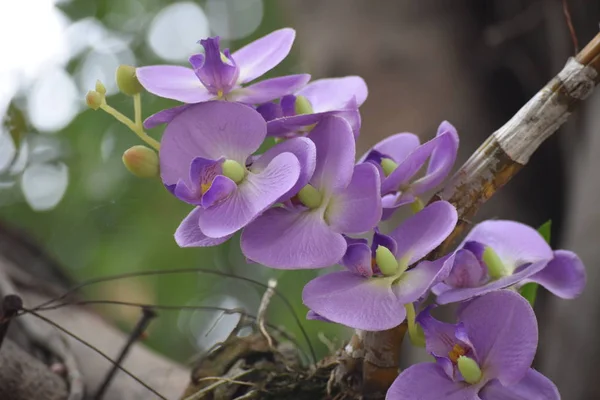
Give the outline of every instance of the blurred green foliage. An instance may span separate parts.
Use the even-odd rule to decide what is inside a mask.
[[[22,228],[38,240],[65,268],[75,281],[83,281],[89,278],[134,271],[196,267],[212,268],[249,276],[265,282],[271,277],[278,277],[278,287],[293,304],[294,312],[304,324],[320,356],[328,350],[316,335],[321,331],[338,346],[349,332],[334,325],[303,319],[307,309],[300,303],[303,284],[316,275],[316,271],[275,271],[247,264],[238,249],[239,236],[218,248],[180,249],[174,242],[173,233],[190,208],[167,193],[158,179],[144,180],[135,178],[127,172],[121,161],[122,151],[141,142],[130,132],[102,111],[87,110],[76,117],[67,128],[56,134],[68,150],[64,161],[69,167],[69,186],[63,199],[54,210],[39,213],[32,211],[24,201],[0,208],[0,218]],[[85,296],[95,299],[116,299],[170,305],[199,304],[205,298],[224,293],[244,299],[256,298],[255,304],[249,304],[248,312],[255,314],[263,289],[235,281],[202,274],[176,274],[128,280],[90,287]],[[151,326],[148,344],[172,358],[187,362],[195,351],[190,335],[178,322],[180,312],[159,312],[159,317]],[[120,31],[119,21],[135,17],[136,8],[121,0],[74,0],[59,5],[73,21],[90,17],[98,18],[110,29]],[[233,49],[285,25],[275,0],[265,0],[263,21],[258,30],[249,37],[231,44]],[[290,311],[275,297],[270,308],[270,322],[285,328],[306,348]],[[145,44],[145,30],[137,32],[130,44],[140,66],[164,62],[154,56]],[[135,324],[139,311],[112,306],[98,309],[116,320],[125,330]],[[144,117],[177,103],[143,94]],[[128,115],[133,113],[131,99],[123,95],[109,97],[109,104]],[[293,55],[268,75],[296,73]],[[146,12],[156,12],[173,1],[157,0],[144,0],[143,7]],[[162,128],[154,128],[150,134],[159,139]],[[77,68],[78,59],[67,67],[71,73]]]

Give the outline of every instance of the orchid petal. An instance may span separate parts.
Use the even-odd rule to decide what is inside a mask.
[[[267,102],[293,93],[306,84],[310,79],[310,75],[306,74],[299,74],[279,77],[265,80],[243,88],[237,89],[231,92],[227,98],[232,101],[236,101],[249,104],[258,104]]]
[[[203,211],[201,207],[196,207],[180,224],[175,233],[175,242],[181,247],[209,247],[218,245],[228,240],[232,236],[230,235],[219,238],[211,238],[206,236],[200,229],[198,223],[200,215]]]
[[[458,218],[456,209],[449,203],[445,201],[437,201],[429,205],[419,212],[409,217],[397,228],[388,235],[398,243],[398,249],[396,255],[398,259],[405,257],[409,258],[409,265],[421,259],[445,240],[453,230],[457,222]]]
[[[430,400],[479,400],[477,393],[479,389],[477,386],[469,385],[464,382],[455,382],[451,380],[440,366],[434,363],[420,363],[409,367],[400,374],[393,383],[387,393],[386,400],[402,400],[407,399]]]
[[[529,369],[523,378],[517,383],[507,386],[503,386],[498,380],[494,380],[485,385],[480,394],[481,400],[560,400],[560,395],[554,383],[540,373],[533,369]]]
[[[310,83],[296,93],[305,97],[309,100],[315,112],[320,112],[340,110],[345,108],[350,100],[354,97],[358,107],[363,104],[367,97],[368,91],[365,81],[360,76],[348,76],[346,77],[321,79]]]
[[[372,255],[371,250],[366,243],[354,243],[348,245],[346,252],[343,257],[341,263],[343,265],[351,272],[357,275],[367,278],[371,277],[373,275],[372,264]]]
[[[575,253],[564,250],[558,250],[554,252],[554,258],[540,271],[526,279],[525,282],[530,281],[538,283],[557,296],[566,299],[571,299],[576,297],[581,294],[584,288],[586,280],[586,275],[585,268],[581,260]]]
[[[280,63],[289,53],[295,38],[295,31],[289,28],[285,28],[273,32],[248,44],[235,52],[231,56],[240,68],[239,83],[245,83],[253,80],[267,72]]]
[[[389,329],[399,325],[405,318],[405,309],[393,293],[391,285],[393,278],[365,278],[348,271],[338,271],[319,276],[308,283],[304,288],[302,296],[304,304],[309,308],[320,315],[332,321],[352,328],[373,331]]]
[[[337,263],[343,258],[347,245],[342,235],[331,230],[323,219],[321,210],[300,211],[281,208],[275,208],[267,211],[244,229],[241,239],[241,247],[245,256],[254,261],[273,268],[284,269],[304,269],[328,267]]]
[[[325,213],[325,217],[333,230],[342,233],[358,234],[369,231],[377,225],[381,218],[382,213],[380,193],[380,181],[377,170],[373,165],[366,163],[355,166],[351,181],[346,189],[332,197]]]
[[[459,319],[468,335],[472,347],[476,350],[480,366],[486,377],[490,379],[497,379],[505,386],[517,383],[526,375],[533,360],[536,351],[538,339],[537,321],[532,308],[524,298],[515,292],[506,290],[499,290],[473,300],[460,311]]]
[[[244,180],[238,185],[237,190],[224,200],[204,210],[199,220],[200,229],[208,236],[217,238],[232,234],[248,224],[274,203],[294,186],[300,174],[300,165],[296,157],[290,153],[282,153],[275,157],[264,170],[257,174],[249,172]]]
[[[207,101],[214,97],[203,85],[192,69],[180,66],[160,65],[154,66],[140,67],[136,68],[136,76],[142,86],[149,92],[160,97],[171,99],[187,103],[197,103]]]

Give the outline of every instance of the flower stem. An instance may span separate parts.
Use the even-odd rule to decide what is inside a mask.
[[[139,112],[139,124],[133,121],[112,107],[105,103],[100,106],[100,108],[128,127],[131,130],[143,141],[150,146],[158,151],[160,148],[160,143],[156,140],[148,135],[143,129],[143,127],[141,124],[141,103],[136,106],[136,102],[134,97],[134,106],[136,115],[136,119],[138,119],[137,115]]]
[[[143,131],[142,119],[141,104],[141,97],[140,93],[138,93],[133,96],[134,104],[134,113],[135,119],[134,119],[136,127],[142,131]]]
[[[413,345],[419,347],[425,347],[425,340],[424,335],[422,331],[415,321],[416,314],[413,302],[405,305],[406,313],[406,319],[408,323],[408,328],[409,336]]]

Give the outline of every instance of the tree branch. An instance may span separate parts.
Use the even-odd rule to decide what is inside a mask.
[[[456,173],[442,190],[432,197],[431,201],[443,199],[456,206],[459,216],[459,222],[453,232],[429,257],[433,259],[446,254],[463,232],[469,220],[485,202],[514,177],[540,145],[562,126],[579,103],[591,94],[600,81],[600,33],[574,58],[569,59],[562,71],[517,112],[515,116],[490,136]],[[355,389],[357,385],[348,385],[348,382],[360,382],[360,391],[371,398],[382,398],[397,375],[402,340],[407,328],[403,324],[391,330],[355,334],[341,358],[338,376],[338,384]]]

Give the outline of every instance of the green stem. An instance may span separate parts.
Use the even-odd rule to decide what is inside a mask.
[[[145,133],[141,124],[141,115],[139,117],[140,123],[138,126],[135,122],[107,104],[103,103],[100,108],[106,112],[125,125],[137,135],[140,139],[153,148],[158,151],[160,148],[160,143],[156,140]],[[139,105],[140,109],[140,114],[141,112],[141,104]],[[135,98],[134,100],[134,108],[135,106]],[[136,114],[138,112],[136,109]]]
[[[143,132],[142,117],[141,96],[139,92],[133,96],[134,104],[135,125]]]
[[[425,340],[423,332],[419,328],[415,321],[416,314],[413,302],[405,305],[406,313],[406,319],[408,323],[408,328],[409,336],[413,345],[419,347],[425,347]]]

